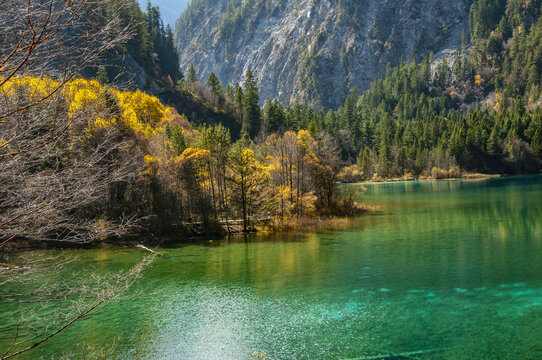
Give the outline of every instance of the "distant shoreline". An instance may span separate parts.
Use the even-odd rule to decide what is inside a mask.
[[[392,183],[405,182],[420,181],[429,182],[433,181],[454,180],[484,180],[488,179],[505,177],[507,175],[495,174],[471,173],[462,175],[461,177],[440,178],[426,177],[410,177],[394,178],[379,180],[373,180],[360,182],[350,183],[339,183],[342,184],[377,184]]]

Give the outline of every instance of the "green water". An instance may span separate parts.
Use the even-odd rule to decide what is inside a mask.
[[[250,359],[255,351],[274,359],[352,359],[394,353],[422,352],[420,359],[542,359],[542,176],[532,176],[472,182],[464,181],[422,182],[367,185],[364,193],[358,185],[344,185],[340,191],[352,192],[363,201],[381,205],[381,211],[354,221],[351,227],[341,230],[252,236],[163,249],[167,255],[157,259],[134,289],[147,295],[112,305],[97,316],[79,323],[27,356],[49,358],[86,345],[117,344],[106,357],[113,359]],[[61,278],[71,271],[92,267],[99,272],[117,271],[141,260],[142,251],[129,249],[97,249],[86,251],[62,251],[60,257],[77,255],[79,259]],[[3,323],[9,324],[13,305],[0,304]],[[5,348],[9,325],[0,324],[0,351]],[[41,251],[33,256],[44,256]]]

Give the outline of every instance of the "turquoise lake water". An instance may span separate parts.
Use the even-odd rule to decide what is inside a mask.
[[[422,359],[542,359],[542,176],[530,176],[479,181],[453,181],[390,183],[366,185],[342,185],[341,192],[350,192],[363,201],[381,206],[381,211],[356,219],[347,229],[240,237],[159,249],[167,255],[156,260],[133,289],[134,297],[111,305],[98,315],[80,322],[23,358],[59,358],[62,353],[76,352],[88,345],[100,347],[115,343],[104,357],[114,359],[252,359],[258,353],[273,359],[359,359],[390,354],[416,355]],[[141,249],[102,248],[91,250],[54,252],[59,257],[78,257],[58,278],[70,277],[73,272],[94,271],[104,273],[129,268],[145,255]],[[0,327],[0,352],[8,345],[16,306],[0,303],[3,323]],[[34,252],[34,257],[49,256],[51,252]]]

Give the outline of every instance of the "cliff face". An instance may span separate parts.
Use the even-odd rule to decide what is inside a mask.
[[[180,50],[180,66],[186,71],[190,63],[194,64],[202,81],[213,71],[225,83],[241,81],[245,71],[249,68],[253,70],[260,89],[260,100],[276,97],[284,103],[299,98],[327,108],[335,108],[341,104],[351,89],[365,90],[374,79],[385,76],[387,64],[394,66],[408,59],[412,52],[417,61],[432,52],[437,53],[444,49],[457,46],[461,43],[461,35],[463,31],[467,32],[468,14],[472,0],[268,0],[194,0],[176,24],[177,46]]]

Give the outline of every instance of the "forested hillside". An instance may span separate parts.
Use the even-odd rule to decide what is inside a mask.
[[[436,61],[432,55],[417,63],[414,56],[389,71],[384,79],[375,81],[367,92],[360,94],[353,89],[339,110],[316,110],[308,104],[297,101],[284,105],[277,101],[268,101],[264,108],[261,125],[249,125],[253,130],[256,126],[264,134],[294,129],[308,128],[314,133],[324,130],[335,138],[340,147],[344,161],[357,164],[343,172],[344,179],[365,179],[407,176],[457,177],[463,172],[483,172],[513,174],[539,171],[542,158],[541,136],[542,132],[541,90],[542,54],[541,34],[542,26],[540,1],[511,0],[507,1],[480,1],[473,4],[470,11],[470,25],[473,30],[472,40],[464,35],[461,48]],[[236,96],[230,95],[233,103]]]
[[[386,177],[410,173],[414,174],[429,173],[435,168],[434,175],[446,177],[446,171],[453,169],[505,173],[521,173],[539,171],[541,159],[542,112],[540,108],[542,60],[542,37],[541,1],[510,0],[506,1],[480,1],[472,4],[470,16],[473,45],[468,47],[466,43],[451,56],[435,62],[430,57],[417,64],[413,59],[390,72],[387,77],[372,84],[371,89],[359,97],[353,92],[338,112],[331,112],[317,121],[320,126],[336,133],[342,129],[349,132],[353,147],[343,146],[343,150],[352,157],[359,150],[357,160],[367,177],[376,175]]]
[[[117,30],[128,29],[130,33],[126,40],[109,50],[98,60],[94,62],[81,71],[81,75],[87,78],[94,78],[105,84],[110,84],[116,87],[132,90],[142,90],[149,94],[156,96],[165,104],[175,107],[182,114],[186,114],[194,124],[216,124],[221,123],[233,131],[236,137],[240,134],[240,124],[230,110],[222,104],[214,104],[205,93],[198,89],[189,90],[184,84],[184,77],[179,67],[178,53],[173,41],[173,34],[169,25],[164,26],[160,9],[156,6],[151,6],[150,2],[146,2],[146,8],[143,12],[135,0],[108,0],[100,7],[101,17],[97,17],[90,22],[91,26],[99,26],[112,17],[118,17]]]
[[[101,80],[123,86],[145,88],[152,91],[152,81],[157,82],[156,86],[173,86],[176,81],[183,77],[178,65],[179,59],[173,40],[173,32],[169,26],[164,26],[159,9],[148,4],[144,13],[135,0],[112,0],[103,2],[105,6],[100,7],[101,14],[96,14],[94,21],[90,22],[89,26],[97,27],[114,17],[118,17],[119,21],[116,25],[118,29],[129,28],[130,36],[126,42],[108,51],[107,56],[100,59],[100,63],[96,64],[86,70],[85,75],[92,76],[98,74],[98,69],[103,68],[100,72]]]

